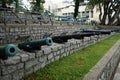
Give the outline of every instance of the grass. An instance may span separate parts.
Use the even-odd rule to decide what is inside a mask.
[[[82,79],[87,72],[89,72],[90,69],[101,59],[104,55],[116,42],[116,41],[120,39],[120,34],[116,34],[112,36],[95,44],[81,50],[75,52],[67,57],[65,57],[59,60],[47,65],[43,68],[34,73],[31,74],[23,78],[25,80],[82,80]]]

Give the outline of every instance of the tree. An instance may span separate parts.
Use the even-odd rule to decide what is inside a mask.
[[[19,0],[0,0],[1,3],[2,1],[2,6],[3,8],[7,8],[6,4],[7,5],[8,4],[9,5],[15,2],[15,11],[18,11],[19,4]]]
[[[13,4],[13,0],[0,0],[0,1],[2,4],[2,8],[7,8],[7,6],[5,5],[9,4],[9,6],[12,2]]]
[[[74,15],[75,20],[78,15],[79,6],[80,2],[83,2],[85,0],[74,0],[75,4]]]
[[[32,11],[35,12],[40,12],[40,10],[43,10],[43,3],[45,3],[45,0],[27,0],[32,2],[30,2],[32,9]]]
[[[119,21],[120,23],[120,0],[89,0],[89,2],[88,7],[92,9],[95,7],[99,7],[98,8],[100,12],[99,17],[99,19],[102,25],[107,25],[105,24],[110,25],[120,25]]]

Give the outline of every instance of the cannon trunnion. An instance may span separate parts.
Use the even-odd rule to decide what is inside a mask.
[[[17,52],[17,47],[13,44],[9,44],[5,46],[0,46],[0,59],[7,59],[9,57],[15,56]]]
[[[26,51],[31,52],[35,50],[40,50],[42,45],[46,45],[51,46],[53,42],[51,38],[49,37],[45,38],[47,39],[38,40],[34,40],[28,41],[21,43],[18,44],[18,48],[23,50]]]

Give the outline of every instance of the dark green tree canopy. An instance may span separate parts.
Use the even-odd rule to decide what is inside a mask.
[[[45,2],[45,0],[27,0],[32,2],[29,3],[31,4],[32,12],[40,12],[40,10],[43,10],[43,5]]]

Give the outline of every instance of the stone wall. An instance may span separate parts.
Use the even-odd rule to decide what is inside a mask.
[[[48,26],[32,25],[7,25],[9,26],[0,25],[0,45],[12,43],[18,43],[23,42],[29,39],[37,40],[39,39],[43,39],[45,36],[46,34],[46,36],[52,33],[51,37],[52,36],[56,36],[60,35],[64,33],[71,34],[76,31],[79,31],[80,29],[80,27],[76,26],[63,26],[65,27],[61,26]]]
[[[89,74],[86,74],[83,80],[111,80],[112,76],[113,77],[112,73],[113,74],[117,65],[120,58],[120,40],[105,54],[105,55],[92,69],[87,73]]]
[[[44,67],[45,65],[50,63],[56,60],[60,60],[59,59],[69,55],[74,52],[74,51],[79,50],[95,43],[110,36],[111,35],[98,35],[100,36],[94,35],[96,36],[87,37],[83,38],[85,39],[79,40],[74,39],[68,40],[68,42],[64,44],[59,44],[55,43],[51,46],[42,46],[42,49],[40,51],[36,51],[33,53],[26,52],[21,50],[19,50],[19,52],[16,56],[8,58],[8,60],[0,60],[0,80],[18,80],[22,78],[22,77],[38,70],[39,69]],[[109,63],[108,67],[110,65]],[[115,58],[114,56],[113,59]]]

